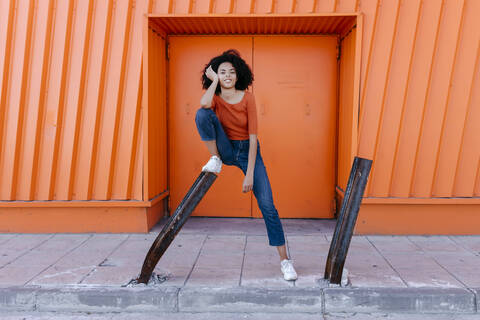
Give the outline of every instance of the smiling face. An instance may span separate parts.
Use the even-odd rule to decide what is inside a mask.
[[[236,71],[232,64],[229,62],[224,62],[219,65],[217,73],[218,74],[219,82],[221,87],[227,89],[234,88],[237,80],[237,76]]]

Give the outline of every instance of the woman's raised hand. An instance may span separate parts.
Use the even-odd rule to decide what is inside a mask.
[[[205,72],[206,77],[212,81],[218,80],[218,76],[217,73],[214,72],[210,64],[209,66]]]

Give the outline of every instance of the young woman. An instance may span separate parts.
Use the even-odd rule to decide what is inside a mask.
[[[271,187],[260,152],[260,148],[257,138],[257,116],[254,95],[246,90],[252,83],[253,75],[250,68],[236,50],[229,50],[212,59],[206,66],[202,78],[203,87],[206,91],[200,101],[202,107],[198,111],[196,115],[196,124],[200,135],[212,156],[202,170],[219,174],[223,164],[236,166],[241,169],[245,175],[242,188],[243,192],[253,191],[265,221],[270,246],[276,246],[280,257],[281,270],[285,280],[296,280],[297,276],[291,260],[287,256],[285,241],[282,225],[273,202]]]

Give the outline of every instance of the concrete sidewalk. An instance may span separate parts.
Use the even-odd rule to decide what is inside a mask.
[[[103,312],[129,311],[134,312],[154,311],[177,312],[283,312],[324,313],[343,312],[458,313],[477,314],[477,304],[480,300],[480,236],[355,236],[352,241],[346,263],[350,284],[346,287],[329,287],[322,281],[326,259],[335,221],[283,219],[289,252],[300,278],[294,282],[284,281],[280,272],[278,255],[274,247],[269,247],[263,220],[227,218],[191,218],[184,227],[160,261],[155,272],[161,275],[165,281],[153,286],[128,288],[120,287],[138,275],[146,254],[161,228],[161,223],[148,234],[0,234],[0,310],[19,310]]]

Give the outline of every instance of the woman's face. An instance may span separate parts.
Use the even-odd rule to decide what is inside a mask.
[[[221,87],[227,89],[234,88],[236,83],[237,77],[235,69],[231,63],[229,62],[224,62],[219,65],[217,75],[218,73],[219,82]]]

